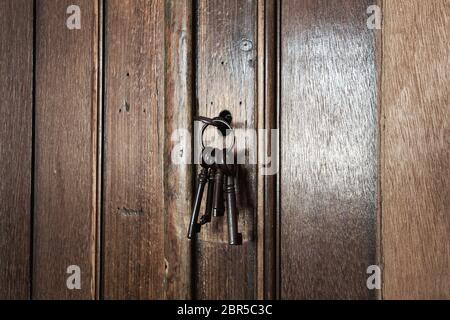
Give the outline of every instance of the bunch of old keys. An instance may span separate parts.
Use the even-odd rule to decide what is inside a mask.
[[[196,191],[194,205],[188,232],[188,238],[192,239],[196,233],[200,233],[202,226],[210,222],[213,217],[222,217],[226,208],[227,214],[228,236],[230,245],[237,245],[241,244],[241,235],[238,233],[235,179],[237,175],[237,168],[234,150],[234,144],[230,147],[221,148],[206,146],[203,138],[206,128],[211,127],[215,127],[224,136],[231,133],[234,139],[234,130],[231,124],[231,114],[227,112],[221,114],[216,118],[199,117],[195,120],[203,122],[202,135],[201,169],[198,175],[198,185]],[[207,189],[205,212],[203,216],[199,219],[201,204],[206,185]]]

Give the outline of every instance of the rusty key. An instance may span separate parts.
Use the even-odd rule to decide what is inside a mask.
[[[215,179],[215,175],[216,171],[214,167],[211,167],[209,170],[208,178],[207,197],[206,201],[205,212],[203,216],[201,217],[200,222],[201,225],[211,222],[212,213],[213,209],[213,199],[214,193]]]
[[[206,223],[208,219],[208,215],[202,217],[200,223],[198,223],[198,218],[199,214],[204,191],[206,184],[211,178],[211,168],[213,168],[213,164],[211,156],[213,156],[213,152],[214,152],[212,148],[204,148],[202,152],[201,164],[202,168],[198,176],[198,185],[195,199],[193,212],[192,214],[188,232],[188,238],[192,239],[195,233],[199,233],[201,229],[201,225]],[[208,197],[210,200],[212,191],[210,191],[211,184],[209,184]]]
[[[242,241],[241,240],[241,236],[238,232],[237,213],[236,200],[235,177],[235,168],[234,164],[232,165],[227,165],[226,176],[225,190],[227,206],[227,217],[228,229],[229,245],[240,245]]]

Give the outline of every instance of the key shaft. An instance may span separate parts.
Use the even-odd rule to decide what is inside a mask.
[[[215,174],[216,170],[212,168],[209,171],[208,177],[207,196],[205,209],[205,213],[201,219],[200,223],[203,225],[207,223],[211,222],[213,207],[214,188],[215,184]]]
[[[188,233],[188,238],[191,239],[193,238],[195,234],[200,232],[201,226],[198,222],[198,218],[205,186],[208,180],[208,168],[202,168],[198,176],[198,185],[194,203],[193,214],[192,212]]]
[[[227,176],[226,181],[225,191],[227,204],[227,215],[228,229],[229,245],[241,245],[240,236],[238,232],[237,215],[236,201],[235,182],[235,176]]]
[[[224,212],[224,201],[223,194],[224,174],[222,170],[223,169],[218,168],[216,171],[214,178],[214,184],[213,205],[213,216],[216,217],[223,216]]]

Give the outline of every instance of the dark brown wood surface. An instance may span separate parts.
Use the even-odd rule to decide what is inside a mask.
[[[278,137],[274,137],[271,130],[277,128],[277,89],[278,65],[277,54],[279,49],[278,42],[278,2],[274,0],[258,0],[258,7],[257,27],[258,35],[257,44],[258,50],[258,66],[257,111],[258,109],[257,127],[266,131],[258,133],[258,163],[257,186],[257,235],[256,239],[257,253],[256,261],[257,275],[256,287],[257,293],[257,299],[276,299],[276,281],[277,275],[276,264],[277,242],[277,220],[276,212],[277,196],[276,192],[277,184],[276,159],[277,151],[272,153],[272,146],[276,145]],[[269,169],[276,169],[270,174],[266,174]]]
[[[264,208],[265,204],[265,193],[264,176],[257,173],[257,177],[256,181],[257,185],[256,191],[257,195],[256,232],[255,247],[256,245],[256,266],[255,299],[263,299],[265,294],[265,272],[266,268],[265,259],[265,245],[264,226],[266,221]],[[257,128],[264,128],[265,120],[265,64],[265,27],[265,1],[257,1],[257,86]],[[261,156],[258,153],[258,158]]]
[[[232,112],[234,127],[241,129],[257,127],[256,91],[257,69],[257,2],[252,0],[215,1],[199,1],[198,6],[196,43],[197,49],[197,67],[196,71],[198,107],[195,111],[197,115],[215,117],[224,109]],[[214,219],[212,224],[203,229],[196,244],[195,257],[195,297],[199,299],[247,299],[256,297],[255,279],[256,275],[256,247],[255,243],[257,202],[256,197],[256,166],[246,165],[241,172],[238,190],[239,230],[243,235],[243,246],[233,247],[228,245],[226,217]]]
[[[67,7],[74,2],[67,0],[36,1],[36,112],[35,147],[34,224],[33,299],[95,299],[95,269],[96,223],[97,109],[98,7],[97,2],[88,0],[78,1],[81,12],[81,30],[70,30],[66,27]],[[69,290],[66,285],[67,268],[73,264],[81,268],[81,290]]]
[[[190,299],[192,295],[192,266],[191,262],[192,252],[191,242],[187,240],[186,235],[189,223],[192,205],[193,175],[192,166],[186,161],[192,154],[192,141],[189,137],[188,132],[192,135],[192,114],[193,110],[192,101],[193,93],[192,16],[193,9],[191,0],[171,0],[166,2],[166,39],[165,108],[164,185],[165,217],[165,236],[164,251],[166,267],[165,280],[165,299]]]
[[[349,0],[340,1],[310,0],[301,1],[283,0],[282,4],[281,39],[281,183],[280,187],[281,231],[281,299],[299,299],[348,298],[367,299],[376,296],[366,288],[366,268],[376,263],[377,141],[376,65],[374,32],[366,27],[366,9],[373,1]]]
[[[33,76],[33,2],[26,0],[2,0],[0,4],[0,139],[0,299],[27,299],[30,295],[30,226],[31,218],[30,214],[32,165],[32,98]]]
[[[384,263],[383,298],[388,299],[450,299],[450,264],[449,225],[450,201],[449,195],[450,165],[449,160],[450,128],[449,62],[450,46],[450,2],[445,0],[421,1],[417,0],[403,1],[384,1],[383,58],[383,96],[382,105],[384,121],[382,136],[383,149],[382,166],[382,228]]]
[[[310,299],[450,299],[449,203],[449,67],[449,0],[78,0],[0,0],[0,218],[0,299],[251,299],[255,298]],[[240,172],[238,188],[239,230],[243,235],[243,246],[228,246],[226,217],[214,219],[193,242],[185,238],[191,212],[197,166],[173,163],[192,156],[192,122],[194,115],[215,116],[224,109],[231,110],[236,129],[281,128],[281,170],[279,176],[262,176],[262,166],[246,164]],[[379,263],[383,271],[383,292],[366,289],[367,267]],[[367,29],[367,8],[375,3],[383,7],[383,32]],[[81,8],[81,31],[66,28],[67,7],[74,4]],[[69,265],[81,267],[81,290],[69,290],[66,285]],[[247,153],[260,151],[255,146],[248,138],[245,147]]]
[[[115,0],[106,2],[105,72],[106,78],[105,88],[104,179],[104,209],[103,272],[103,296],[107,299],[164,299],[165,266],[164,253],[165,226],[164,221],[164,127],[165,123],[164,114],[164,31],[164,0],[158,0]]]
[[[276,0],[266,0],[264,12],[264,63],[263,70],[265,79],[264,88],[264,129],[269,130],[278,129],[277,99],[278,95],[278,78],[279,58],[278,60],[280,34],[277,33],[279,21],[279,5]],[[269,174],[264,176],[264,223],[261,227],[264,231],[264,299],[275,299],[277,292],[277,248],[278,244],[277,235],[277,208],[278,172],[274,171],[274,174]],[[271,166],[278,168],[279,161],[277,160],[278,152],[272,153],[272,146],[278,143],[279,135],[275,141],[271,131],[266,133],[267,144],[258,148],[268,148],[264,152],[265,156],[271,157]],[[268,163],[265,158],[263,163]]]

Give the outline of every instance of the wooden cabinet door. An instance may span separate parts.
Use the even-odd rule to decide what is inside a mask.
[[[270,299],[449,299],[449,121],[449,0],[80,0],[75,7],[70,0],[2,0],[0,4],[0,93],[0,299]],[[256,156],[257,163],[240,164],[237,190],[239,231],[244,239],[241,246],[228,246],[226,218],[213,219],[193,241],[186,238],[199,166],[193,165],[195,116],[216,117],[223,109],[232,112],[234,128],[247,131],[238,153]],[[71,270],[80,270],[80,288],[68,287]],[[79,11],[81,28],[68,28],[64,22]],[[275,171],[268,175],[265,166],[269,159]],[[379,281],[379,288],[368,287],[368,279]]]

